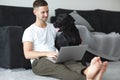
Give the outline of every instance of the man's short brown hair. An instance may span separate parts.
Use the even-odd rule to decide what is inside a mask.
[[[35,0],[33,4],[33,8],[34,8],[42,6],[47,6],[49,4],[44,0]]]

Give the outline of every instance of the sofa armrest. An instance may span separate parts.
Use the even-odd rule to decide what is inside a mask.
[[[23,28],[19,26],[3,26],[5,27],[0,27],[0,67],[9,68],[30,68],[31,66],[30,61],[25,59],[23,52],[22,44],[22,40]]]

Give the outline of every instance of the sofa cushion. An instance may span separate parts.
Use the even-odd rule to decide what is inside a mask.
[[[74,11],[71,13],[70,14],[75,20],[75,24],[78,25],[84,25],[89,29],[87,30],[93,31],[94,30],[87,20],[85,19],[76,12],[78,11]]]
[[[113,32],[119,32],[120,34],[120,12],[115,11],[101,10],[96,10],[98,16],[100,21],[101,31],[102,32],[108,33]]]
[[[94,27],[94,31],[101,32],[101,28],[99,20],[99,18],[96,13],[95,10],[85,10],[81,11],[81,10],[76,11],[89,22],[92,27],[93,29]]]

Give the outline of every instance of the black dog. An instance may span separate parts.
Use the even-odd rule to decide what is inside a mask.
[[[74,23],[75,20],[72,18],[73,17],[68,14],[62,14],[58,16],[56,22],[53,24],[55,27],[61,29],[59,30],[60,34],[56,37],[55,44],[55,46],[59,51],[61,47],[64,46],[71,46],[78,45],[82,42],[81,41],[80,37],[79,32]]]

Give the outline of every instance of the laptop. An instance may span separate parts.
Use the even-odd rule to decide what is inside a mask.
[[[51,57],[48,57],[46,58],[54,63],[60,63],[65,62],[70,60],[79,61],[83,58],[84,54],[85,53],[87,49],[87,45],[80,45],[76,46],[69,46],[61,47],[60,52],[59,50],[58,55],[56,59],[55,59]]]

